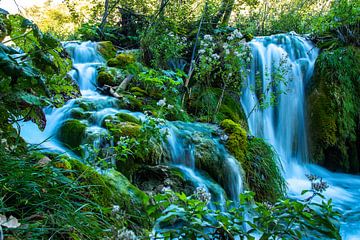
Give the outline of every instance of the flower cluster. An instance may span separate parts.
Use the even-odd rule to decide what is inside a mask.
[[[240,39],[239,40],[243,38],[243,34],[237,29],[236,29],[230,34],[231,35],[227,37],[227,40],[231,41],[236,39]]]
[[[317,176],[312,174],[305,175],[309,180],[311,183],[311,189],[316,192],[320,192],[320,193],[325,191],[329,186],[327,182],[323,181],[323,179]]]
[[[117,232],[117,235],[115,239],[118,240],[134,240],[138,239],[134,232],[133,231],[128,229],[124,227],[125,228],[123,228]]]
[[[203,202],[208,203],[211,201],[211,195],[207,190],[205,187],[197,187],[194,193],[195,198]]]

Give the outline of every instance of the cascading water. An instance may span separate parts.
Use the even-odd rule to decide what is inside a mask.
[[[86,105],[88,117],[79,121],[87,126],[84,139],[81,142],[96,148],[106,148],[113,143],[106,138],[108,132],[103,126],[104,119],[110,116],[114,116],[120,112],[129,114],[145,122],[147,118],[141,113],[132,112],[118,108],[118,100],[112,97],[104,96],[97,92],[97,87],[96,80],[98,67],[104,65],[104,61],[101,56],[97,53],[97,43],[87,42],[80,43],[76,42],[71,42],[63,44],[72,57],[73,63],[73,69],[69,73],[78,84],[83,97],[71,100],[60,109],[46,108],[45,111],[48,124],[42,133],[36,125],[30,122],[25,122],[21,124],[21,135],[28,143],[37,144],[48,150],[69,154],[73,157],[79,157],[71,151],[66,146],[59,138],[59,130],[66,121],[74,117],[74,113]],[[166,122],[165,127],[169,134],[167,140],[163,144],[170,154],[170,163],[180,169],[184,175],[184,177],[196,187],[201,186],[206,188],[212,195],[214,201],[224,204],[228,195],[233,200],[237,201],[239,195],[242,191],[241,167],[235,159],[231,156],[220,142],[219,138],[212,135],[215,130],[213,126],[197,123]],[[196,148],[198,144],[201,144],[202,139],[208,142],[210,148],[205,151],[213,151],[214,156],[219,160],[219,168],[224,176],[220,179],[215,179],[219,176],[211,176],[225,187],[224,189],[196,166],[195,162],[201,157]],[[83,157],[87,160],[95,159],[94,152],[83,149],[85,153]],[[198,133],[200,137],[196,139]]]
[[[318,166],[308,164],[309,159],[307,142],[305,88],[312,76],[318,51],[312,43],[304,38],[293,34],[282,34],[272,36],[255,38],[250,43],[253,57],[249,76],[247,82],[242,91],[241,103],[248,118],[249,131],[256,136],[263,138],[275,148],[281,160],[284,171],[284,176],[287,181],[289,189],[288,196],[299,197],[302,190],[310,188],[310,184],[304,175],[311,173],[319,176],[329,183],[330,187],[325,193],[326,197],[331,197],[334,203],[342,212],[343,216],[342,220],[341,233],[344,239],[360,239],[360,207],[358,203],[360,196],[360,177],[344,174],[332,173]],[[272,102],[275,96],[275,101],[273,107],[261,108],[262,104]]]

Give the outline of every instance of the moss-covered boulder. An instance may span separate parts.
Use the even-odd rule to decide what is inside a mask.
[[[101,87],[105,85],[114,86],[116,85],[116,83],[115,79],[113,75],[105,71],[101,71],[98,73],[97,80],[97,84]]]
[[[220,125],[228,135],[228,139],[226,143],[227,148],[232,152],[239,162],[243,163],[243,161],[244,161],[247,149],[247,134],[245,130],[240,125],[229,119],[226,119],[220,123]]]
[[[333,171],[360,172],[360,115],[360,67],[360,49],[352,47],[346,47],[330,51],[323,51],[319,56],[316,62],[313,82],[309,88],[308,95],[308,111],[311,159],[314,162],[322,165]]]
[[[220,125],[228,136],[226,143],[228,149],[240,163],[245,173],[245,183],[250,189],[256,193],[255,198],[259,201],[267,201],[274,202],[279,198],[284,196],[285,190],[285,182],[280,170],[281,166],[277,155],[272,148],[261,139],[257,138],[250,138],[248,139],[246,131],[240,125],[228,119],[223,121],[222,121]]]
[[[70,120],[65,121],[61,126],[58,131],[58,139],[70,148],[76,150],[80,145],[85,135],[86,128],[86,124],[85,124],[78,120],[74,119],[70,119]]]
[[[103,56],[104,59],[108,60],[115,57],[116,55],[116,49],[112,43],[113,42],[107,41],[102,41],[104,42],[99,42],[97,45],[97,49],[99,53]]]
[[[130,87],[130,92],[134,94],[135,96],[140,97],[144,97],[149,95],[148,92],[139,87],[132,87],[131,89]]]
[[[78,107],[77,108],[73,108],[70,112],[70,117],[72,118],[81,120],[82,119],[88,119],[91,115],[91,113],[84,111],[82,108]]]
[[[131,122],[115,122],[110,120],[105,123],[105,127],[109,130],[115,139],[116,140],[120,138],[121,137],[138,137],[140,133],[141,125]]]
[[[129,122],[139,124],[142,122],[137,118],[127,113],[121,112],[115,115],[118,120],[124,122]]]
[[[114,58],[109,59],[107,63],[108,66],[111,67],[115,67],[124,68],[128,65],[136,62],[136,60],[133,54],[127,53],[123,53],[119,54]]]
[[[245,171],[246,181],[251,190],[255,192],[255,199],[261,201],[265,201],[274,202],[279,199],[283,197],[286,191],[286,184],[281,172],[281,164],[278,157],[276,153],[271,146],[266,143],[263,139],[257,138],[251,138],[248,142],[248,148],[245,156],[245,160],[242,165]]]

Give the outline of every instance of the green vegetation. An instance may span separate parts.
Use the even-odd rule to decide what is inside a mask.
[[[317,60],[314,81],[309,97],[309,112],[311,139],[311,144],[314,161],[322,164],[333,170],[340,169],[345,171],[360,172],[360,163],[358,159],[359,126],[360,94],[360,72],[358,66],[360,63],[360,52],[358,48],[352,47],[346,47],[322,52]]]
[[[281,168],[281,164],[276,154],[272,148],[261,139],[252,137],[248,138],[245,130],[240,125],[229,119],[222,121],[220,125],[228,136],[226,146],[229,150],[236,158],[240,162],[245,174],[245,180],[247,185],[255,194],[255,200],[262,201],[274,202],[283,197],[286,189],[285,181],[280,170]]]
[[[286,197],[286,187],[277,153],[262,139],[248,135],[247,117],[238,101],[252,65],[252,54],[248,43],[256,36],[294,31],[309,36],[321,50],[316,66],[314,79],[308,90],[308,112],[312,161],[337,171],[360,172],[359,152],[360,140],[360,102],[359,1],[351,0],[265,0],[199,0],[178,1],[156,0],[64,0],[59,5],[49,0],[43,7],[34,6],[23,12],[31,21],[19,15],[10,15],[0,9],[0,235],[10,239],[146,239],[152,234],[161,235],[166,239],[233,239],[238,236],[242,239],[252,239],[256,236],[262,239],[339,239],[339,213],[334,210],[331,200],[325,201],[322,195],[328,185],[320,179],[310,175],[311,187],[304,199],[291,199]],[[223,206],[211,201],[211,196],[205,188],[195,186],[178,167],[171,165],[171,152],[165,145],[168,136],[167,121],[203,122],[213,124],[215,130],[205,134],[195,130],[188,133],[189,149],[184,149],[184,155],[192,157],[195,166],[212,184],[219,183],[226,190],[227,176],[224,160],[217,151],[216,144],[224,144],[223,152],[236,158],[243,171],[244,188],[250,191],[240,195],[240,202],[228,202]],[[80,98],[80,91],[68,73],[73,69],[69,55],[59,42],[69,40],[98,41],[97,50],[106,63],[97,67],[97,88],[102,94],[111,96],[106,101]],[[75,102],[54,137],[80,158],[75,160],[58,153],[48,153],[24,142],[19,135],[21,121],[32,121],[43,131],[46,125],[45,107],[62,107],[69,99]],[[285,74],[281,63],[272,70],[271,82],[266,87],[257,83],[255,91],[262,109],[273,106],[280,92],[278,86],[286,83]],[[90,126],[104,130],[99,136],[88,131]],[[104,109],[118,112],[110,115],[96,116]]]

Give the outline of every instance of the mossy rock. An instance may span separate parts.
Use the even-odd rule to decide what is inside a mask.
[[[253,138],[248,141],[248,148],[246,154],[245,159],[242,165],[245,172],[246,182],[252,191],[255,192],[255,199],[262,202],[266,201],[271,202],[276,202],[280,198],[284,197],[286,190],[286,184],[281,172],[281,163],[276,153],[271,146],[266,143],[263,139],[257,138]]]
[[[126,122],[114,123],[110,121],[105,123],[106,128],[111,132],[114,137],[116,141],[121,137],[125,136],[130,137],[138,137],[140,133],[141,125],[131,122]]]
[[[316,163],[320,164],[333,171],[342,171],[356,173],[360,172],[360,161],[358,156],[360,155],[360,121],[360,82],[359,78],[360,74],[360,49],[353,47],[344,47],[329,51],[322,51],[316,61],[315,68],[314,78],[308,90],[308,111],[310,143],[311,160]]]
[[[78,120],[74,119],[70,119],[70,120],[65,121],[61,126],[58,131],[58,136],[59,140],[69,147],[69,148],[74,149],[75,152],[79,153],[79,150],[76,149],[79,148],[79,147],[85,135],[86,128],[87,128],[86,124],[83,123]]]
[[[221,121],[220,125],[229,136],[229,137],[226,143],[227,148],[233,153],[236,158],[240,163],[244,163],[245,156],[247,149],[247,134],[245,130],[240,125],[229,119],[228,119]]]
[[[101,87],[105,85],[114,86],[116,85],[116,82],[114,76],[109,73],[105,71],[102,71],[98,73],[97,80],[97,84]]]
[[[280,170],[280,162],[277,155],[272,148],[261,139],[255,138],[248,140],[246,131],[240,125],[228,119],[223,121],[222,121],[220,125],[228,135],[228,139],[226,143],[227,148],[240,163],[245,173],[245,183],[251,189],[249,190],[256,192],[255,199],[259,201],[265,201],[274,202],[279,198],[283,197],[285,192],[285,182]]]
[[[84,100],[85,99],[78,99],[76,103],[79,107],[85,111],[92,111],[96,110],[96,106],[93,102]]]
[[[129,122],[139,124],[142,122],[137,118],[127,113],[120,112],[115,115],[119,121],[125,122]]]
[[[70,112],[70,117],[76,119],[88,119],[91,115],[91,113],[87,112],[85,112],[82,108],[78,107],[79,108],[73,108]]]
[[[125,68],[127,65],[132,64],[136,62],[134,55],[126,53],[123,53],[119,54],[114,58],[109,59],[107,63],[108,66],[111,67],[116,67]]]
[[[100,54],[102,55],[105,60],[108,60],[115,57],[116,55],[116,49],[112,43],[113,42],[107,41],[102,41],[104,42],[99,42],[97,45],[97,49]]]

